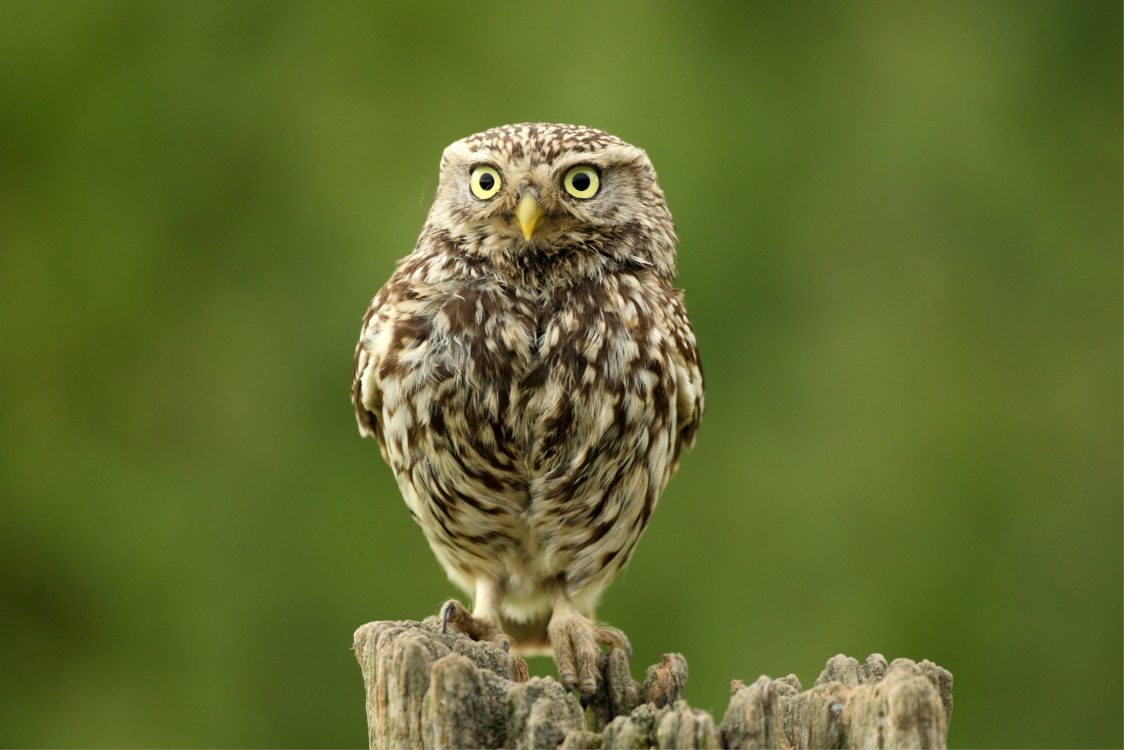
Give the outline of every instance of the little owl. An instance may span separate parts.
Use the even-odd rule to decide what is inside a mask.
[[[677,242],[671,215],[646,152],[602,131],[570,125],[522,124],[495,128],[454,142],[443,152],[436,196],[413,252],[402,260],[366,310],[354,363],[353,399],[361,434],[376,437],[410,511],[451,580],[473,598],[472,613],[452,600],[441,607],[442,624],[529,654],[550,647],[564,685],[588,695],[598,687],[600,647],[630,648],[622,632],[592,620],[599,596],[628,561],[685,447],[693,443],[703,408],[703,382],[699,356],[680,290],[674,287]]]

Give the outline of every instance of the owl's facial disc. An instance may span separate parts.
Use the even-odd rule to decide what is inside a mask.
[[[538,202],[534,190],[528,190],[522,194],[514,215],[526,241],[530,241],[536,225],[544,213],[543,208]]]

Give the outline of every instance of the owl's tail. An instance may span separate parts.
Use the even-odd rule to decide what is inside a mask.
[[[551,614],[549,612],[527,621],[519,621],[502,617],[502,630],[512,638],[515,653],[522,656],[543,656],[552,654],[547,633],[547,627],[549,623]]]

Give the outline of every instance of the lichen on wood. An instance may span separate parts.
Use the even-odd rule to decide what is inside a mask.
[[[804,691],[794,674],[776,680],[763,676],[751,683],[732,681],[730,702],[720,723],[704,711],[691,708],[682,698],[688,675],[686,660],[680,654],[665,654],[659,664],[649,667],[642,685],[631,677],[627,655],[618,650],[602,656],[602,684],[583,709],[576,696],[551,677],[529,677],[526,662],[491,643],[474,641],[452,630],[443,634],[435,617],[423,621],[387,621],[365,624],[354,634],[355,653],[363,671],[370,748],[562,748],[570,750],[625,748],[944,748],[952,705],[952,675],[935,664],[871,655],[862,663],[841,654],[831,658],[811,689]]]

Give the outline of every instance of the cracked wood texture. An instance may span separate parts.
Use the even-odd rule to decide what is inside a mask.
[[[454,631],[442,634],[435,617],[423,621],[385,621],[368,623],[355,631],[354,648],[364,676],[370,748],[562,748],[566,750],[633,748],[944,748],[952,705],[952,674],[931,662],[897,659],[888,663],[881,654],[872,654],[863,663],[841,654],[831,658],[811,688],[805,691],[794,674],[776,680],[763,676],[748,684],[733,680],[729,705],[721,722],[681,699],[687,680],[687,663],[680,654],[664,654],[660,663],[649,667],[643,685],[632,679],[626,655],[620,651],[602,655],[604,681],[585,708],[553,678],[529,677],[525,661],[490,643],[476,642]]]

